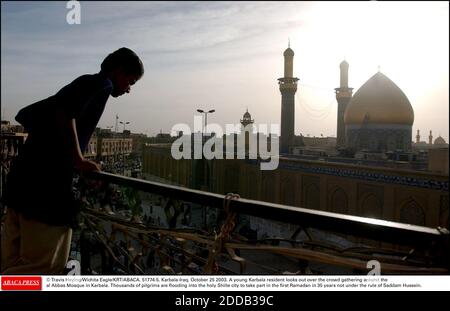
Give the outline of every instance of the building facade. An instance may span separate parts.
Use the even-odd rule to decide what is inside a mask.
[[[449,222],[448,185],[448,175],[438,173],[365,166],[350,164],[311,161],[299,159],[281,158],[278,169],[273,171],[261,171],[257,160],[241,160],[235,159],[211,160],[211,169],[210,173],[211,187],[210,191],[221,194],[238,193],[241,197],[258,200],[306,208],[401,222],[432,227],[448,227]],[[171,157],[169,145],[155,145],[144,147],[143,173],[147,180],[153,176],[162,181],[196,189],[196,179],[203,178],[203,171],[199,171],[193,160],[176,160]]]

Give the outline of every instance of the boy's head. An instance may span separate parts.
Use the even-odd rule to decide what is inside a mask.
[[[130,91],[130,86],[140,79],[144,73],[144,69],[142,61],[139,58],[132,50],[122,47],[107,56],[101,64],[101,72],[105,74],[110,79],[113,84],[113,92],[110,96],[117,97]]]

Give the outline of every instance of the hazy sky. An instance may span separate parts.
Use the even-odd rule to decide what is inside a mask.
[[[123,121],[130,121],[129,130],[154,135],[160,131],[169,132],[175,123],[186,123],[192,126],[196,109],[216,109],[215,113],[208,117],[208,123],[217,123],[224,127],[226,123],[237,123],[247,108],[257,123],[280,123],[281,97],[276,79],[283,75],[283,51],[287,48],[288,38],[295,53],[293,74],[300,79],[296,100],[296,134],[336,136],[336,103],[334,89],[339,86],[339,63],[345,58],[350,65],[348,85],[356,90],[379,69],[402,89],[412,104],[415,114],[413,129],[413,141],[417,128],[421,130],[422,140],[427,140],[428,130],[433,130],[434,138],[441,134],[448,143],[449,128],[449,2],[380,3],[375,1],[359,2],[100,2],[81,2],[81,25],[69,25],[66,21],[66,2],[7,2],[1,1],[1,101],[3,118],[12,120],[20,108],[51,95],[80,75],[99,71],[100,63],[107,54],[123,46],[133,49],[142,58],[145,68],[145,75],[132,89],[129,95],[110,99],[99,125],[105,127],[114,125],[116,113]]]

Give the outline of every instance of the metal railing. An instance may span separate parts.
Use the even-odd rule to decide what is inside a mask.
[[[16,135],[12,133],[1,133],[0,136],[0,197],[2,197],[4,187],[6,183],[6,179],[10,168],[11,162],[20,152],[24,144],[25,137],[21,135]]]
[[[430,228],[374,219],[307,209],[228,196],[105,173],[99,172],[90,174],[87,179],[101,185],[100,200],[92,197],[97,195],[90,185],[80,195],[80,201],[87,203],[91,197],[91,202],[85,206],[82,213],[84,221],[79,234],[78,247],[84,273],[122,274],[167,273],[210,273],[233,274],[237,273],[264,274],[298,273],[367,274],[367,261],[376,260],[381,263],[381,274],[447,274],[449,270],[449,232],[444,228]],[[127,214],[127,204],[122,204],[123,209],[117,208],[117,204],[108,199],[114,191],[123,194],[134,190],[135,198],[130,200],[132,209],[142,203],[142,197],[149,193],[152,208],[159,208],[165,212],[165,226],[154,220],[149,222],[146,215],[135,210]],[[285,236],[269,234],[264,236],[248,227],[248,223],[255,223],[262,219],[266,222],[257,230],[277,226],[284,229]],[[183,206],[197,207],[201,217],[197,224],[180,226],[188,211]],[[211,221],[205,221],[211,209],[215,211]],[[92,259],[96,253],[99,257],[96,265]]]

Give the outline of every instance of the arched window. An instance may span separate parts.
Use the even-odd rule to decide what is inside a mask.
[[[306,186],[305,191],[304,203],[306,208],[319,210],[320,208],[320,194],[319,187],[315,184],[310,184]]]
[[[404,139],[403,135],[400,135],[400,133],[397,137],[397,149],[402,149],[403,151],[404,147]]]
[[[379,146],[377,137],[375,135],[371,135],[369,139],[369,150],[372,151],[377,151],[379,150]]]
[[[372,218],[381,219],[382,217],[382,204],[380,200],[373,194],[368,194],[363,200],[361,206],[361,215],[364,217],[368,217]]]
[[[295,203],[295,183],[292,179],[287,179],[283,181],[281,190],[282,194],[282,199],[281,203],[283,204],[290,205],[294,205]]]
[[[248,172],[247,175],[247,189],[248,197],[251,199],[258,199],[257,186],[256,178],[256,174],[253,172]]]
[[[411,199],[405,203],[402,207],[400,211],[400,222],[411,224],[424,226],[425,224],[425,214],[423,210],[417,202],[412,199]]]
[[[263,180],[263,195],[264,201],[273,202],[274,202],[275,198],[275,185],[272,177],[265,177]]]
[[[333,212],[345,214],[348,213],[348,201],[347,196],[344,191],[340,188],[337,188],[333,193],[331,197],[331,211]]]
[[[394,134],[390,134],[387,138],[387,144],[386,142],[387,148],[387,150],[390,151],[395,151],[396,147],[395,149],[395,136]]]

